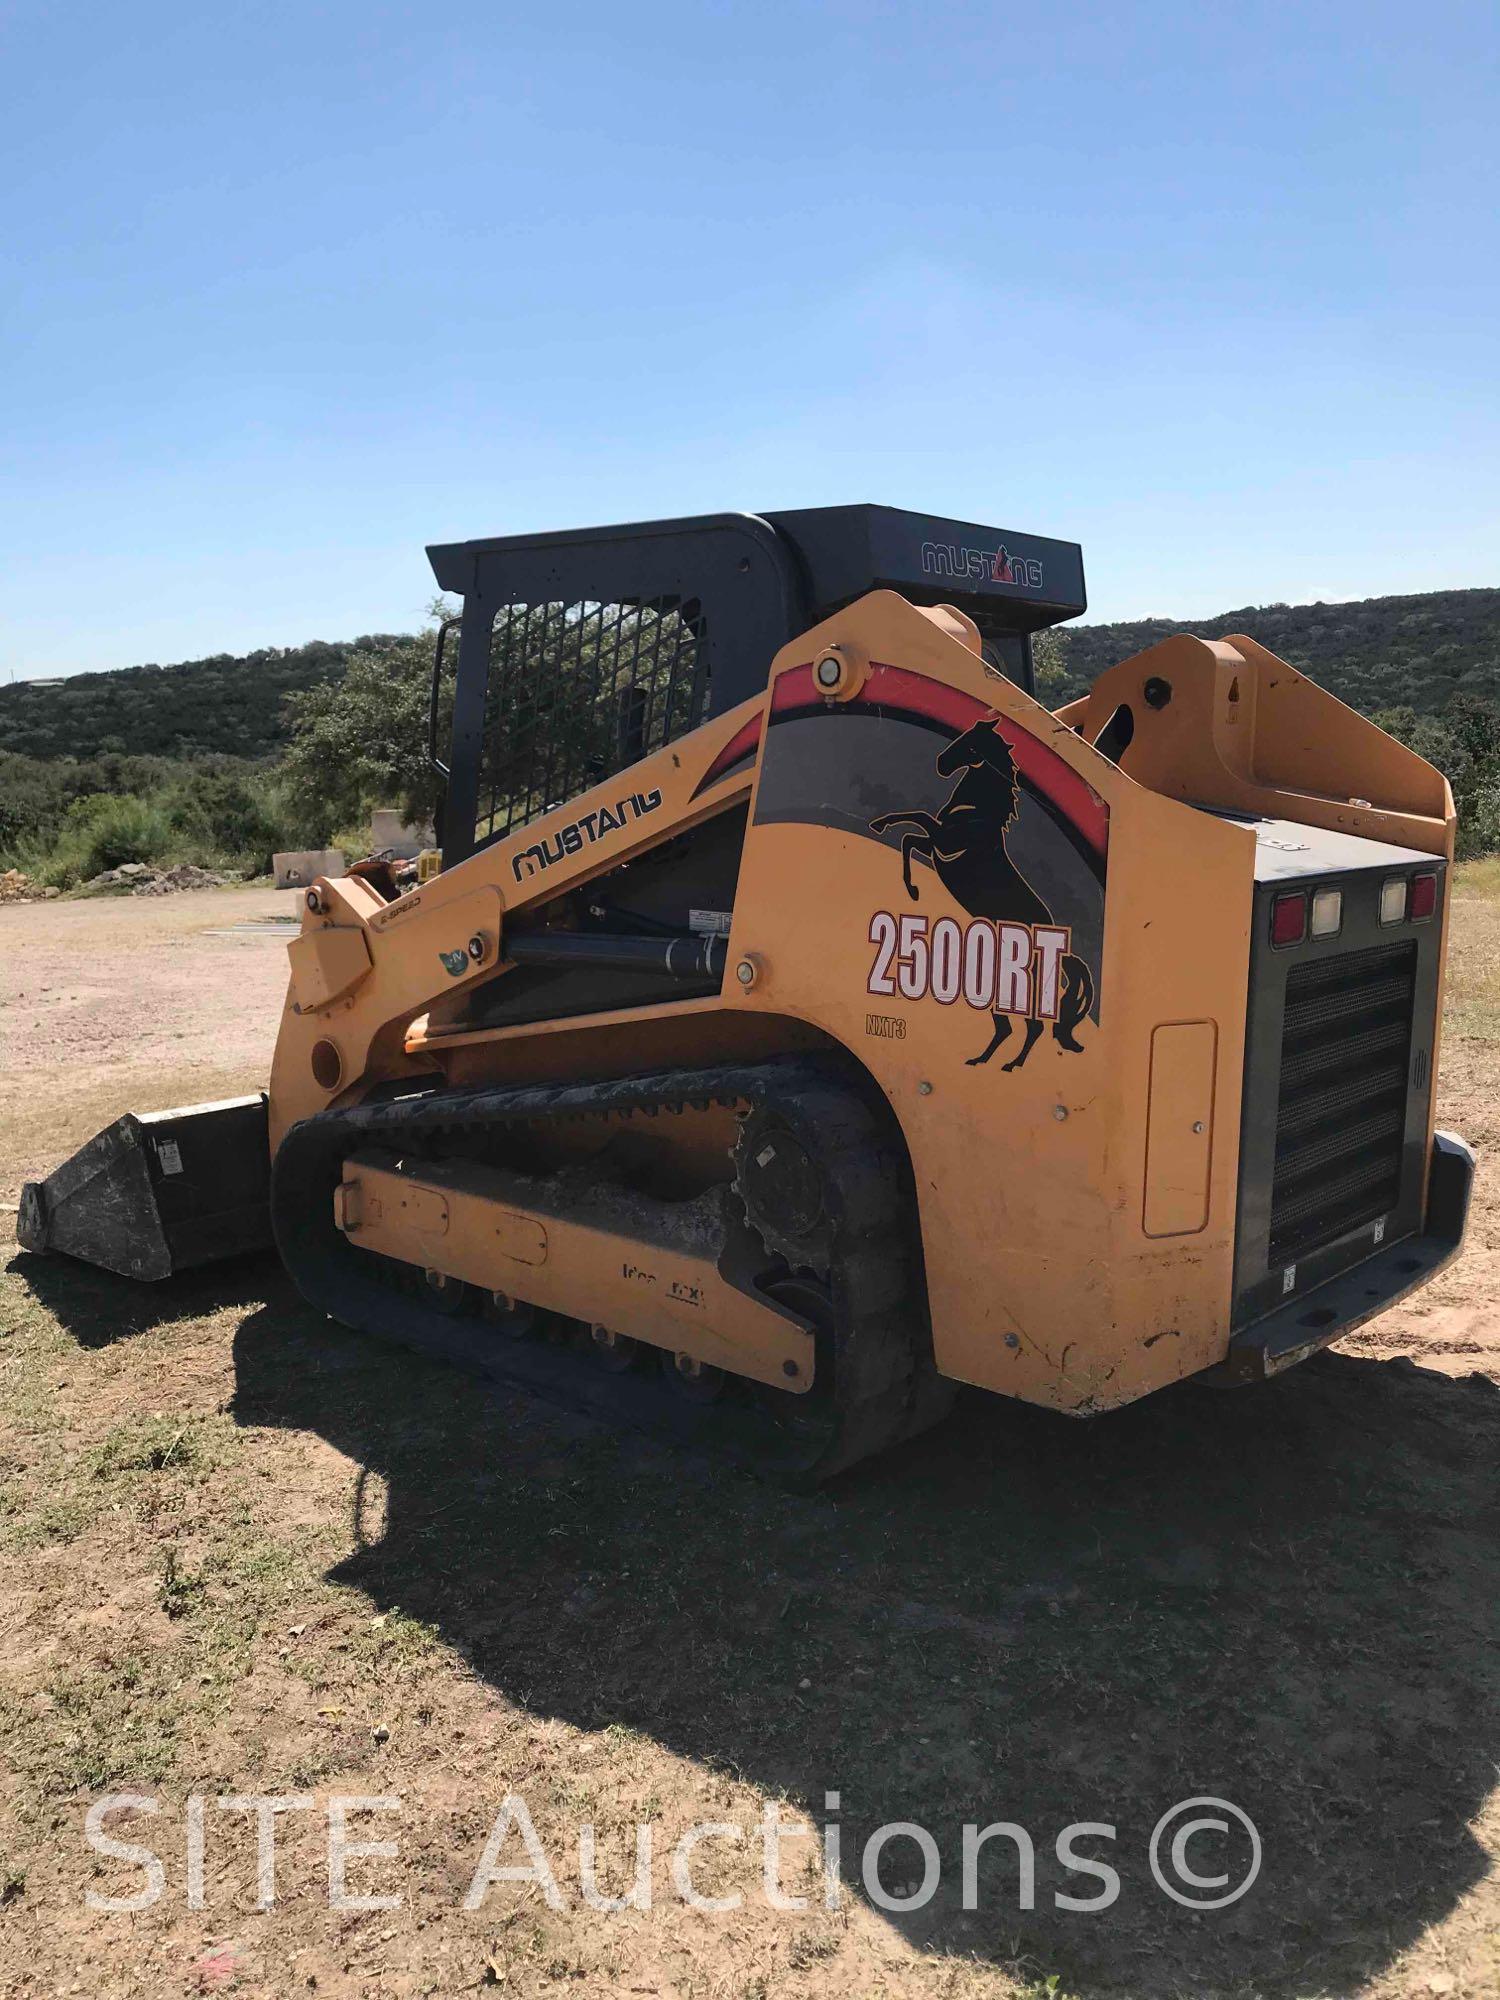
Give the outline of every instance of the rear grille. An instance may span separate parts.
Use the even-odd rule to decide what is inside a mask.
[[[1415,941],[1322,958],[1291,970],[1286,985],[1269,1246],[1270,1266],[1287,1263],[1396,1207],[1399,1195],[1408,1092],[1408,1076],[1417,956]]]

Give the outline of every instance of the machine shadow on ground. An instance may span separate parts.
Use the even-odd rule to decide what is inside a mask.
[[[16,1250],[4,1267],[8,1273],[21,1277],[40,1304],[55,1317],[82,1349],[97,1350],[161,1327],[204,1318],[264,1298],[269,1280],[279,1275],[264,1253],[249,1253],[180,1275],[165,1284],[138,1283],[70,1258],[42,1256]]]
[[[825,1790],[839,1791],[851,1887],[865,1832],[894,1819],[927,1826],[944,1859],[940,1893],[902,1928],[922,1948],[1044,1963],[1070,1984],[1161,1990],[1219,1983],[1277,1994],[1353,1989],[1449,1911],[1488,1865],[1467,1827],[1495,1782],[1500,1611],[1499,1391],[1489,1381],[1328,1354],[1269,1390],[1224,1395],[1182,1388],[1086,1426],[972,1393],[942,1429],[809,1498],[791,1496],[368,1345],[288,1301],[248,1317],[236,1337],[237,1420],[313,1430],[388,1484],[385,1533],[340,1568],[339,1579],[430,1623],[509,1699],[589,1729],[627,1723],[676,1752],[789,1794],[822,1819]],[[1152,1827],[1169,1806],[1201,1793],[1230,1799],[1253,1817],[1263,1842],[1263,1874],[1246,1899],[1211,1916],[1178,1908],[1153,1884],[1145,1856]],[[959,1852],[963,1822],[1018,1821],[1038,1852],[1036,1909],[1021,1910],[1006,1841],[987,1849],[977,1911],[961,1908]],[[1116,1840],[1080,1842],[1120,1870],[1122,1894],[1102,1915],[1056,1908],[1053,1890],[1092,1897],[1100,1884],[1057,1863],[1055,1836],[1079,1820],[1114,1824]],[[914,1849],[895,1844],[887,1880],[919,1874]]]
[[[925,1825],[942,1852],[942,1887],[922,1913],[892,1918],[918,1948],[1055,1970],[1065,1990],[1348,1992],[1379,1973],[1485,1875],[1487,1859],[1468,1827],[1492,1790],[1500,1747],[1500,1392],[1491,1381],[1329,1353],[1268,1390],[1219,1395],[1183,1387],[1086,1425],[971,1393],[943,1428],[810,1497],[795,1497],[366,1342],[307,1309],[264,1263],[150,1291],[26,1258],[35,1294],[91,1346],[238,1302],[250,1308],[235,1336],[235,1420],[317,1433],[388,1489],[383,1532],[338,1567],[336,1579],[428,1623],[497,1690],[532,1713],[594,1730],[625,1723],[676,1753],[798,1800],[816,1821],[836,1789],[851,1894],[865,1835],[891,1820]],[[1204,1793],[1232,1801],[1253,1818],[1264,1846],[1262,1876],[1244,1900],[1210,1915],[1179,1908],[1153,1882],[1145,1856],[1153,1825],[1175,1803]],[[976,1910],[961,1907],[962,1824],[997,1820],[1027,1827],[1037,1847],[1036,1908],[1021,1908],[1008,1841],[985,1848]],[[1119,1900],[1092,1916],[1056,1907],[1054,1891],[1089,1898],[1100,1884],[1056,1861],[1057,1834],[1082,1820],[1115,1826],[1116,1837],[1078,1842],[1119,1870]],[[913,1848],[894,1842],[882,1877],[892,1886],[921,1872]],[[508,1774],[476,1770],[489,1794]],[[1213,1843],[1190,1857],[1212,1873]]]

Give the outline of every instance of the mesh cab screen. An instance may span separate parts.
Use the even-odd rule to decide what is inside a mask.
[[[479,776],[476,846],[492,841],[570,799],[695,727],[707,714],[708,680],[704,618],[696,601],[512,605],[499,612],[492,630]]]

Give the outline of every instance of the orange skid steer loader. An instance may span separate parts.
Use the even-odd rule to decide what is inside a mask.
[[[307,892],[267,1097],[121,1120],[22,1198],[20,1241],[152,1278],[271,1237],[304,1296],[339,1321],[612,1418],[664,1431],[798,1483],[818,1479],[936,1420],[960,1381],[1085,1416],[1188,1377],[1249,1384],[1284,1370],[1432,1276],[1459,1248],[1474,1164],[1463,1142],[1432,1127],[1454,805],[1440,773],[1248,638],[1174,637],[1104,672],[1087,696],[1051,713],[1035,696],[1031,635],[1085,609],[1077,546],[880,507],[707,517],[432,548],[438,583],[463,601],[436,649],[430,751],[445,779],[442,872],[391,901],[364,879],[321,879]]]

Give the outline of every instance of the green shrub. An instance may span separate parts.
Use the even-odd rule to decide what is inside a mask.
[[[39,871],[45,882],[61,887],[71,887],[128,862],[157,862],[167,850],[171,834],[165,811],[156,799],[102,794],[74,801],[68,808],[49,851],[42,860]]]
[[[129,860],[165,867],[183,862],[246,875],[266,873],[274,850],[307,844],[278,773],[264,764],[218,756],[182,762],[156,757],[105,755],[90,759],[47,761],[0,751],[0,869],[16,867],[33,878],[68,889]]]
[[[1460,799],[1456,849],[1458,859],[1471,859],[1500,852],[1500,777],[1467,793]]]
[[[269,872],[272,852],[287,844],[285,830],[277,821],[264,784],[257,786],[234,774],[195,769],[167,797],[167,819],[174,835],[193,850],[191,859],[209,854],[254,875]]]
[[[1452,697],[1440,715],[1418,715],[1409,707],[1378,710],[1371,719],[1443,771],[1452,786],[1457,814],[1456,852],[1459,859],[1475,858],[1500,850],[1500,708],[1491,697],[1461,692]]]

